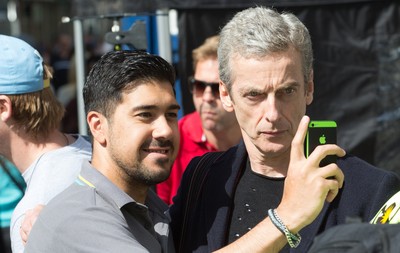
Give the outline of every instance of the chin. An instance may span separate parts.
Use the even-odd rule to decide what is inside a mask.
[[[158,173],[157,171],[157,175],[154,175],[154,177],[157,181],[162,182],[168,179],[170,175],[171,171],[171,166],[167,168],[159,168]]]
[[[271,143],[262,147],[261,149],[265,154],[278,155],[284,153],[288,150],[290,150],[290,145],[289,147],[285,145],[281,144]]]
[[[170,174],[169,172],[167,173],[160,173],[158,174],[153,176],[149,181],[149,185],[155,185],[159,183],[163,182],[168,179],[168,178]]]
[[[141,163],[140,165],[137,165],[135,169],[129,170],[128,174],[132,178],[133,182],[141,182],[149,186],[152,186],[161,182],[165,181],[169,176],[171,171],[171,167],[170,162],[165,162],[161,163],[152,161],[154,162]]]
[[[203,129],[210,131],[215,131],[217,127],[216,126],[215,122],[213,121],[210,122],[208,119],[207,121],[203,122]]]

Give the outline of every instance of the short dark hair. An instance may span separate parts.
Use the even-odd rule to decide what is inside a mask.
[[[174,88],[175,78],[175,72],[170,64],[160,56],[150,54],[141,50],[135,51],[112,51],[105,54],[101,57],[99,61],[95,63],[89,74],[83,89],[83,94],[86,113],[90,111],[96,111],[108,117],[114,112],[116,105],[122,101],[122,93],[132,89],[144,81],[168,81]]]

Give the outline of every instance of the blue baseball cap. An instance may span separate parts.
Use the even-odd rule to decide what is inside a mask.
[[[43,60],[38,51],[22,40],[14,37],[4,35],[0,35],[0,94],[5,94],[12,95],[29,93],[42,90],[44,88],[43,71]]]

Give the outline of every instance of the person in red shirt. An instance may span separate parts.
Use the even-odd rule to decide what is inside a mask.
[[[156,190],[159,197],[168,204],[172,204],[172,200],[178,189],[182,175],[188,164],[193,157],[202,155],[207,152],[214,151],[224,151],[240,142],[241,138],[241,132],[235,116],[233,112],[228,112],[224,109],[219,96],[219,76],[217,56],[217,49],[219,41],[219,36],[215,35],[206,39],[202,45],[193,50],[192,54],[194,71],[194,76],[189,78],[189,83],[196,111],[185,116],[179,121],[180,143],[180,149],[171,171],[170,177],[165,181],[156,186]]]

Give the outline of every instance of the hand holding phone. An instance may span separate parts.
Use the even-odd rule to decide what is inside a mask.
[[[316,147],[320,145],[331,144],[336,144],[336,133],[337,125],[335,121],[329,120],[322,120],[320,121],[310,121],[305,141],[305,155],[307,159],[312,152],[313,152]],[[337,157],[336,155],[327,155],[320,163],[320,167],[326,166],[331,163],[336,163]]]

